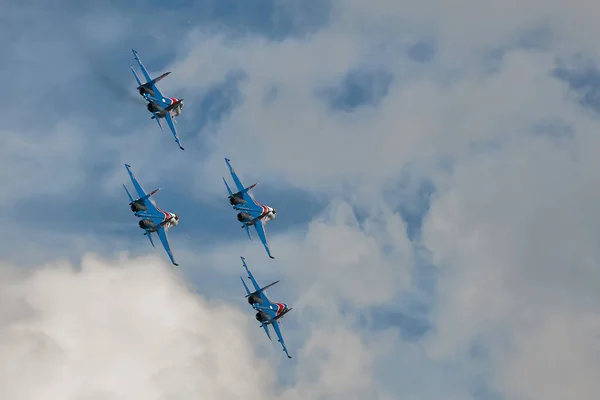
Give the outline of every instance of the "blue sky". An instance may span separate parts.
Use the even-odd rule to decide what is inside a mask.
[[[25,271],[63,258],[86,271],[85,254],[99,254],[107,265],[127,265],[144,279],[157,275],[172,283],[163,251],[151,249],[130,212],[121,183],[130,184],[123,164],[128,162],[146,190],[162,187],[155,198],[160,208],[181,214],[181,222],[170,234],[171,245],[181,265],[179,272],[210,320],[219,321],[222,338],[235,333],[248,352],[235,357],[225,348],[218,357],[256,368],[256,377],[274,380],[261,386],[240,378],[238,390],[254,390],[267,398],[392,398],[557,399],[575,385],[582,400],[599,388],[593,379],[578,381],[568,371],[600,371],[600,366],[575,345],[563,342],[559,332],[589,344],[600,300],[588,283],[598,278],[597,223],[597,128],[599,69],[590,32],[568,23],[594,13],[581,4],[567,10],[542,3],[519,10],[469,2],[463,8],[439,3],[266,0],[179,0],[171,2],[36,2],[3,8],[0,71],[4,77],[5,117],[1,126],[1,212],[6,234],[0,246],[1,260]],[[259,282],[281,281],[269,295],[294,307],[282,327],[294,360],[283,365],[278,347],[265,341],[241,295],[239,255],[245,255]],[[278,217],[267,226],[275,261],[268,260],[259,241],[249,242],[229,206],[220,176],[229,179],[223,157],[229,157],[245,184],[261,183],[253,192],[259,201],[277,208]],[[129,68],[134,47],[153,76],[168,70],[173,72],[159,84],[165,94],[187,99],[177,127],[186,151],[180,152],[168,131],[160,131],[137,94]],[[137,257],[148,257],[148,274],[136,268]],[[554,370],[535,364],[542,357],[561,366]],[[545,382],[561,382],[565,392],[548,390]],[[533,374],[530,383],[518,378],[521,369]],[[128,305],[141,296],[133,293],[119,300]],[[556,349],[563,347],[574,356],[567,361]],[[159,357],[144,362],[164,369]],[[216,333],[196,328],[207,339]],[[118,261],[122,253],[135,260]]]

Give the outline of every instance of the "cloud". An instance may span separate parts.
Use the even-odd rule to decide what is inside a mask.
[[[552,370],[535,365],[536,356],[544,351],[560,364],[561,355],[551,347],[567,348],[571,345],[552,336],[542,350],[525,349],[547,326],[560,327],[550,321],[580,314],[582,305],[591,314],[598,302],[589,282],[596,282],[595,217],[596,158],[590,150],[598,145],[595,124],[574,101],[567,85],[552,75],[558,56],[578,51],[588,45],[576,43],[586,28],[568,30],[560,21],[590,10],[584,7],[561,14],[564,9],[532,2],[522,5],[523,15],[508,8],[488,10],[474,4],[465,23],[464,10],[443,8],[432,14],[417,6],[402,8],[387,1],[369,6],[349,2],[335,4],[331,26],[314,34],[311,40],[289,39],[273,42],[249,38],[232,44],[222,39],[200,40],[194,33],[189,41],[196,44],[188,59],[177,63],[182,72],[194,74],[197,55],[210,53],[234,66],[242,65],[249,77],[244,103],[221,126],[220,135],[210,142],[215,152],[252,165],[252,173],[316,193],[327,193],[332,205],[339,195],[352,206],[363,208],[367,223],[350,229],[352,237],[340,227],[329,231],[317,221],[308,226],[306,236],[293,236],[295,248],[285,249],[283,238],[273,240],[274,252],[294,254],[293,258],[314,257],[314,261],[300,264],[284,258],[298,286],[314,278],[323,289],[306,290],[309,298],[322,299],[322,312],[348,302],[350,311],[363,310],[371,302],[392,301],[404,288],[388,289],[395,272],[379,259],[384,252],[384,237],[376,234],[382,225],[362,236],[358,233],[377,217],[393,222],[395,216],[388,207],[401,210],[411,196],[390,188],[402,177],[402,168],[408,163],[419,166],[434,188],[420,240],[438,269],[431,301],[430,329],[427,333],[417,360],[432,359],[431,371],[445,364],[466,371],[448,397],[461,398],[469,393],[486,398],[545,398],[550,391],[510,373],[513,366],[526,362],[521,354],[532,354],[525,369],[553,381]],[[341,116],[330,112],[316,94],[363,63],[377,64],[383,60],[395,79],[376,110],[357,109]],[[417,67],[399,49],[408,50],[420,37],[435,38],[435,59]],[[576,357],[555,368],[598,371],[593,357]],[[572,326],[573,335],[591,340],[585,344],[593,349],[593,328]],[[403,238],[390,248],[407,250],[402,223],[382,232],[399,232]],[[414,31],[386,48],[385,35],[404,33],[414,27]],[[260,98],[277,82],[277,100],[266,104]],[[565,374],[560,382],[575,391],[578,374]],[[326,250],[319,255],[318,247],[298,253],[313,237]],[[539,136],[539,130],[550,132],[557,125],[573,134]],[[594,392],[594,383],[587,380],[581,392],[582,399]],[[489,53],[503,48],[493,68],[489,68]],[[524,40],[537,30],[549,38],[537,41]],[[206,161],[207,171],[218,168],[218,155]],[[418,16],[406,25],[390,21],[402,14],[405,20]],[[334,60],[319,69],[312,69],[316,60]],[[480,35],[474,22],[488,26]],[[396,360],[393,364],[399,371],[405,365]],[[323,43],[333,43],[325,53]],[[263,60],[283,60],[266,65]],[[310,265],[319,265],[311,275]],[[573,45],[569,48],[556,37]],[[356,256],[362,251],[371,257]]]
[[[373,352],[364,345],[357,334],[341,329],[323,329],[315,328],[300,355],[307,363],[301,367],[298,379],[302,384],[283,392],[283,398],[297,399],[325,397],[335,399],[341,399],[350,396],[361,398],[377,397],[383,391],[375,389],[372,368]]]
[[[423,229],[424,244],[430,249],[439,268],[438,295],[434,315],[437,331],[428,337],[430,356],[440,359],[460,358],[472,351],[473,343],[480,343],[487,353],[493,382],[497,391],[508,398],[521,399],[530,398],[561,399],[568,393],[576,393],[578,398],[592,399],[599,389],[594,380],[587,377],[600,373],[600,364],[596,354],[600,299],[592,282],[600,278],[596,265],[600,256],[596,244],[598,222],[593,210],[600,194],[593,182],[598,178],[596,170],[589,168],[588,162],[572,155],[582,150],[578,145],[596,136],[593,131],[577,131],[575,142],[563,147],[552,142],[552,138],[532,137],[515,139],[496,151],[470,157],[457,165],[445,189],[436,195]]]
[[[147,188],[162,187],[159,204],[182,214],[182,224],[169,235],[185,276],[203,297],[186,294],[199,309],[182,325],[215,344],[233,378],[242,375],[237,368],[249,368],[257,383],[241,376],[239,387],[268,398],[325,397],[444,399],[561,399],[571,393],[584,400],[597,393],[598,278],[597,226],[597,116],[579,104],[594,105],[596,52],[596,4],[588,2],[429,2],[356,1],[263,3],[251,9],[240,3],[178,3],[175,9],[161,9],[162,28],[172,35],[143,29],[149,14],[139,7],[102,8],[101,19],[88,6],[76,10],[81,20],[75,34],[54,21],[40,25],[7,51],[2,71],[14,74],[6,93],[15,99],[6,106],[13,117],[3,128],[5,173],[0,174],[3,225],[10,234],[0,245],[3,257],[31,267],[44,260],[66,257],[76,262],[88,251],[114,255],[125,249],[138,256],[152,250],[130,221],[120,185],[127,180],[121,164],[130,162]],[[146,111],[114,99],[122,81],[129,91],[129,47],[137,47],[152,70],[173,70],[161,88],[188,101],[178,126],[190,142],[184,155],[149,119]],[[237,313],[241,254],[262,281],[281,280],[273,294],[294,307],[282,327],[294,359],[286,365],[275,342],[272,351],[248,314]],[[227,208],[220,176],[225,173],[224,156],[230,157],[245,183],[262,182],[256,194],[260,201],[278,208],[278,218],[267,226],[276,260],[267,260],[261,244],[248,241]],[[156,340],[145,353],[129,338],[132,359],[159,356],[174,365],[185,359],[183,346],[196,341],[178,336],[181,346],[164,356],[154,333],[141,340]],[[223,322],[222,336],[268,353],[266,360],[246,349],[240,362],[206,327],[213,319]],[[124,321],[148,318],[131,293],[112,296],[128,306],[114,312]],[[92,361],[77,370],[98,372],[96,387],[111,388],[107,361],[88,350]],[[145,390],[184,386],[189,370],[170,369]],[[54,271],[65,282],[32,286],[30,303],[52,286],[85,279],[87,272],[73,273]],[[51,273],[36,269],[28,275],[7,278],[7,290]],[[334,99],[364,106],[333,110],[323,93],[336,87]],[[59,367],[39,361],[30,382],[45,382],[45,371]],[[79,56],[84,41],[98,67],[87,80],[88,56]],[[153,271],[167,280],[173,277],[159,269],[128,266],[142,278]],[[30,311],[11,300],[7,320]],[[81,312],[76,315],[103,333],[107,316],[94,322]],[[83,305],[97,297],[91,289],[75,292]],[[149,362],[139,371],[153,376],[162,367]],[[62,357],[64,350],[49,344],[46,357]],[[213,370],[199,369],[197,381],[211,378]],[[94,339],[108,347],[120,348],[115,340]],[[126,338],[139,331],[123,321]],[[158,310],[167,306],[162,296],[153,303]],[[56,315],[53,327],[70,326]],[[55,80],[37,73],[45,65]],[[104,37],[105,23],[119,26]],[[118,261],[119,265],[137,265],[138,259]],[[23,51],[33,41],[37,52]],[[585,63],[571,61],[580,52]],[[132,377],[138,388],[145,377]],[[224,312],[215,316],[207,304]],[[187,24],[194,12],[202,17]],[[75,207],[81,196],[89,201]],[[236,391],[238,382],[226,381]],[[159,325],[156,331],[170,337]]]
[[[594,399],[600,390],[600,385],[595,378],[600,370],[598,335],[600,331],[600,319],[597,314],[579,313],[575,315],[567,313],[554,313],[528,329],[518,332],[511,344],[515,347],[506,355],[498,355],[499,369],[495,384],[502,388],[507,397],[518,399],[536,398],[557,399],[573,396],[583,399]]]
[[[337,88],[331,88],[324,93],[329,99],[331,107],[349,111],[366,104],[372,104],[376,107],[381,99],[387,95],[388,88],[392,81],[392,77],[384,71],[350,71]]]
[[[286,364],[286,369],[297,362],[296,374],[291,383],[278,388],[273,369],[284,359],[260,357],[254,350],[269,343],[255,326],[250,312],[243,312],[224,303],[220,300],[209,300],[191,291],[171,267],[154,256],[129,259],[125,257],[109,260],[88,253],[77,267],[65,261],[58,261],[27,270],[6,263],[1,266],[0,345],[4,354],[0,365],[1,397],[18,400],[54,397],[63,399],[88,398],[124,399],[144,397],[162,398],[202,396],[207,399],[228,398],[297,398],[314,397],[341,398],[350,395],[373,397],[386,392],[375,387],[376,378],[371,368],[376,356],[386,348],[374,338],[366,339],[343,323],[338,311],[332,308],[320,328],[309,320],[310,332],[303,347],[293,350],[294,360]],[[279,350],[274,348],[269,353],[279,357]],[[293,337],[293,331],[288,328],[284,333]],[[241,293],[237,301],[244,303]]]
[[[153,257],[134,259],[105,260],[88,254],[77,268],[66,262],[58,262],[25,272],[11,265],[2,265],[2,300],[0,308],[0,343],[3,355],[0,365],[1,398],[31,400],[46,398],[81,399],[191,398],[199,395],[208,399],[236,398],[268,395],[272,377],[268,363],[256,357],[247,335],[249,316],[218,302],[210,302],[191,292],[166,264]]]

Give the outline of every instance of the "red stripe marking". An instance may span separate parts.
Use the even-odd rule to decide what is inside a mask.
[[[280,314],[283,310],[285,308],[283,304],[279,303],[275,303],[278,309],[277,308],[276,316]]]

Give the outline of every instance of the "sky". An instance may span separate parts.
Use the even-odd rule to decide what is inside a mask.
[[[595,2],[543,0],[504,1],[304,0],[53,1],[3,2],[0,70],[5,99],[0,134],[0,211],[4,229],[0,249],[0,398],[15,400],[60,399],[299,399],[596,400],[600,391],[600,258],[599,169],[600,87],[599,6]],[[180,224],[168,233],[180,268],[173,269],[162,249],[152,249],[129,210],[122,183],[129,184],[124,164],[129,164],[146,190],[162,188],[154,197],[160,208],[180,214]],[[273,261],[257,240],[250,242],[229,207],[221,177],[228,174],[224,158],[230,158],[245,185],[260,182],[253,192],[258,201],[277,208],[277,218],[267,224]],[[186,99],[177,127],[185,152],[150,119],[130,73],[135,48],[152,75],[173,72],[158,85],[166,95]],[[293,307],[280,324],[292,359],[264,336],[243,296],[241,255],[261,283],[280,282],[269,290],[269,297]]]

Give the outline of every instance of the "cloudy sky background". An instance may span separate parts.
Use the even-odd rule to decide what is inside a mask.
[[[60,0],[1,4],[4,106],[0,140],[0,201],[4,232],[0,246],[0,398],[19,400],[56,399],[431,399],[532,400],[597,399],[600,392],[599,238],[600,58],[597,21],[600,5],[581,1],[474,1],[240,0],[92,2]],[[128,162],[146,189],[163,188],[155,198],[161,208],[181,214],[181,223],[169,235],[181,269],[172,270],[163,251],[152,249],[137,227],[121,185],[129,182],[123,164]],[[275,260],[268,259],[260,243],[247,240],[226,200],[221,178],[227,171],[223,158],[229,157],[246,185],[259,181],[257,200],[276,207],[279,215],[267,227]],[[173,71],[160,85],[166,94],[187,99],[177,127],[186,151],[180,151],[168,131],[160,131],[140,102],[128,67],[134,62],[130,48],[135,48],[152,74]],[[260,283],[282,280],[268,294],[295,308],[281,323],[292,361],[264,337],[242,295],[240,255],[244,255]]]

